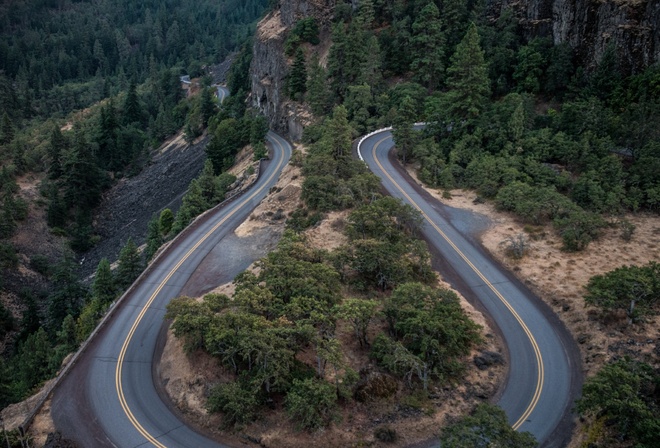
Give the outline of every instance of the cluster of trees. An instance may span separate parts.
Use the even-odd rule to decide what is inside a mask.
[[[14,248],[9,239],[17,229],[18,223],[27,217],[28,207],[27,203],[21,198],[17,196],[18,189],[13,166],[4,165],[0,169],[0,269],[11,268],[15,266],[18,262],[18,258]],[[0,280],[0,288],[3,284]]]
[[[15,336],[7,357],[0,357],[0,372],[3,378],[0,388],[0,407],[22,400],[44,381],[53,376],[59,369],[64,358],[87,338],[109,305],[137,278],[144,266],[136,245],[129,239],[121,250],[116,271],[112,272],[108,260],[104,259],[99,263],[92,285],[89,289],[78,280],[75,263],[68,258],[52,267],[45,262],[40,270],[48,277],[52,285],[49,291],[38,291],[38,295],[26,288],[20,293],[24,308],[20,322],[15,322],[10,313],[0,306],[0,332],[15,330]],[[46,303],[45,308],[39,303]]]
[[[219,2],[204,0],[192,4],[179,0],[150,0],[135,4],[129,1],[52,1],[31,0],[22,2],[10,2],[0,5],[0,73],[0,90],[13,90],[11,96],[0,95],[0,110],[6,110],[12,119],[28,118],[35,114],[46,116],[57,112],[65,114],[126,90],[131,80],[140,84],[163,68],[178,67],[177,73],[183,69],[194,77],[202,75],[202,65],[220,62],[239,45],[253,30],[255,20],[259,18],[267,4],[266,0],[230,1]]]
[[[295,100],[306,101],[318,117],[328,116],[336,103],[344,106],[353,137],[382,126],[393,125],[398,154],[403,162],[418,165],[420,178],[431,186],[449,189],[457,187],[476,189],[483,198],[496,198],[503,208],[516,212],[528,222],[552,222],[563,237],[565,250],[582,250],[598,236],[604,223],[599,215],[620,213],[627,210],[658,210],[660,151],[659,144],[660,98],[656,87],[660,74],[657,67],[626,77],[619,66],[615,46],[610,46],[593,72],[584,73],[568,45],[553,46],[549,40],[539,37],[525,43],[519,24],[508,10],[492,21],[483,2],[445,1],[440,7],[434,2],[411,2],[393,7],[365,0],[355,13],[344,5],[337,5],[327,69],[320,65],[314,48],[297,48],[289,76],[289,93]],[[420,120],[430,123],[423,132],[410,132],[410,125]],[[393,85],[383,80],[394,75],[404,80]],[[535,103],[553,104],[555,108],[535,108]]]
[[[657,417],[660,410],[660,373],[649,365],[626,357],[606,364],[594,377],[588,379],[583,386],[582,396],[577,402],[576,409],[581,416],[586,418],[590,427],[588,444],[600,446],[633,446],[643,448],[650,448],[656,446],[660,433],[660,423]]]
[[[352,398],[358,377],[346,361],[345,348],[337,334],[338,323],[343,320],[352,328],[355,341],[387,371],[405,381],[409,387],[426,389],[430,383],[444,383],[462,372],[462,359],[480,339],[478,326],[469,320],[451,292],[426,286],[435,279],[430,268],[429,255],[422,242],[415,238],[421,219],[413,209],[388,196],[357,207],[351,214],[345,231],[350,243],[330,253],[311,248],[302,234],[287,229],[276,250],[257,263],[259,273],[245,272],[234,280],[236,287],[233,299],[220,295],[207,295],[202,302],[184,296],[169,303],[167,317],[173,319],[173,330],[189,351],[202,349],[215,356],[224,367],[236,373],[235,381],[217,385],[211,393],[207,406],[211,412],[222,412],[226,425],[244,425],[254,420],[275,396],[284,396],[283,407],[300,428],[313,429],[327,425],[336,418],[338,406]],[[341,292],[346,287],[360,294],[378,290],[377,296],[394,289],[390,297],[375,300],[359,297],[343,298]],[[381,328],[389,322],[389,333],[380,332],[373,342],[369,337],[374,328]],[[311,362],[301,362],[301,352],[313,354]]]
[[[586,287],[587,293],[585,297],[586,303],[597,306],[607,311],[624,310],[631,324],[636,321],[656,312],[660,304],[660,264],[656,262],[651,262],[646,265],[640,266],[623,266],[605,274],[591,277]]]

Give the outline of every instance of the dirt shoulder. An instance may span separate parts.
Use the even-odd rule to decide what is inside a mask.
[[[547,303],[569,330],[577,343],[582,360],[583,374],[587,377],[593,375],[609,360],[628,355],[658,367],[660,350],[659,316],[653,316],[644,323],[628,325],[625,315],[610,315],[606,317],[596,308],[588,306],[584,301],[585,287],[592,276],[605,273],[624,265],[640,265],[660,260],[660,216],[647,214],[629,214],[624,217],[636,226],[631,241],[624,241],[621,237],[621,230],[615,227],[606,228],[599,239],[591,243],[585,251],[574,253],[561,251],[562,242],[551,225],[541,226],[529,226],[522,223],[512,214],[498,211],[492,203],[476,201],[477,195],[473,191],[459,190],[450,191],[450,198],[438,191],[426,188],[429,193],[448,206],[469,210],[487,216],[492,224],[479,236],[483,245],[491,254],[543,300]],[[531,244],[529,250],[522,259],[514,259],[508,255],[506,239],[520,234],[524,234]],[[584,429],[578,421],[569,447],[579,447],[585,436]]]
[[[428,443],[447,419],[467,412],[477,403],[495,396],[506,375],[506,366],[496,363],[488,367],[477,368],[472,360],[487,351],[500,362],[504,357],[501,342],[490,328],[485,317],[461,296],[461,304],[470,317],[483,327],[484,343],[467,356],[468,367],[466,375],[459,384],[433,388],[429,398],[405,398],[408,391],[401,390],[391,399],[364,404],[353,402],[342,407],[339,421],[328,428],[314,433],[298,432],[281,407],[239,431],[220,431],[221,419],[218,415],[209,415],[204,408],[211,387],[216,383],[233,379],[231,373],[223,370],[216,359],[203,352],[185,353],[180,342],[168,331],[158,374],[171,401],[188,420],[225,443],[238,446],[285,447],[300,448],[315,445],[321,447],[368,446],[381,446],[374,436],[375,430],[386,425],[396,430],[399,437],[397,442],[386,446],[401,447]],[[269,195],[235,231],[237,238],[249,238],[283,224],[287,216],[300,206],[301,178],[299,168],[288,166]],[[331,250],[347,242],[342,232],[349,211],[330,213],[316,226],[306,231],[309,242],[314,247]],[[371,363],[367,350],[359,346],[349,325],[339,322],[337,336],[345,348],[344,363],[356,371],[370,367]],[[233,295],[233,285],[228,282],[217,286],[213,291]],[[373,338],[384,322],[371,328]],[[450,287],[439,279],[438,286]],[[302,353],[300,357],[312,356],[312,353]]]

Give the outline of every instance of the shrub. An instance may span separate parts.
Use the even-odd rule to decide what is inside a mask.
[[[258,412],[259,400],[255,391],[250,390],[239,382],[217,384],[212,390],[207,403],[207,408],[209,412],[223,412],[223,421],[226,426],[235,425],[244,425],[254,420],[257,416]]]
[[[334,386],[322,380],[314,378],[302,380],[294,380],[292,386],[287,395],[285,403],[287,412],[292,420],[296,421],[297,425],[300,429],[312,430],[327,426],[332,419],[336,417],[337,399],[336,390]]]

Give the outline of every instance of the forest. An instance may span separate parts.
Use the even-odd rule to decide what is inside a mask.
[[[138,3],[119,0],[87,1],[51,0],[29,0],[21,2],[4,2],[0,7],[0,133],[0,287],[4,297],[17,297],[19,302],[0,302],[0,337],[3,341],[0,362],[0,407],[23,399],[59,369],[62,359],[86,338],[110,304],[132,283],[161,244],[183,229],[193,217],[221,201],[235,178],[224,172],[240,147],[251,141],[262,148],[266,129],[255,113],[246,113],[242,101],[220,114],[209,68],[224,61],[245,45],[266,5],[263,0],[186,2],[178,0],[150,0]],[[223,151],[216,166],[208,165],[193,185],[178,214],[167,209],[150,224],[148,247],[142,255],[130,238],[120,253],[117,268],[111,271],[109,260],[101,260],[92,283],[80,281],[76,258],[100,241],[94,230],[93,215],[105,191],[120,179],[137,174],[150,160],[153,149],[183,128],[189,142],[206,132],[213,137],[224,120],[233,120],[233,144],[211,137],[210,151]],[[19,253],[11,241],[19,226],[26,224],[29,207],[44,208],[49,232],[68,241],[59,254]],[[27,176],[39,178],[37,203],[30,204],[19,193],[18,181]],[[199,94],[188,97],[181,87],[181,74],[200,80]],[[20,276],[24,265],[39,277],[35,283]]]
[[[327,148],[325,155],[311,150],[303,163],[305,209],[297,212],[292,223],[301,227],[315,225],[325,211],[352,207],[368,198],[368,175],[349,175],[350,164],[332,163],[351,147],[345,142],[378,128],[392,126],[399,161],[416,170],[420,180],[449,198],[454,187],[477,191],[477,202],[492,201],[499,210],[511,212],[526,226],[550,225],[562,240],[562,249],[568,253],[584,251],[608,229],[617,226],[623,242],[632,239],[636,227],[625,218],[631,214],[656,215],[660,209],[660,68],[657,64],[632,72],[625,70],[616,40],[612,40],[595,65],[586,65],[575,50],[566,44],[554,45],[550,37],[530,34],[510,9],[493,16],[486,1],[464,2],[459,0],[395,2],[365,0],[356,8],[340,2],[328,27],[333,41],[326,59],[318,39],[320,23],[308,17],[293,25],[284,44],[290,59],[286,88],[289,99],[310,108],[317,120],[305,129],[303,141]],[[614,356],[594,377],[588,379],[575,411],[587,422],[587,441],[597,446],[652,446],[660,435],[657,363]],[[599,310],[597,321],[602,325],[624,313],[632,336],[658,315],[657,262],[646,265],[622,267],[589,279],[583,301]],[[453,446],[475,446],[474,435],[489,433],[480,424],[498,412],[478,408],[471,418],[478,431],[465,430],[454,438],[453,428],[441,432]],[[345,116],[351,129],[326,135],[325,130],[336,125],[337,116]],[[412,130],[415,122],[427,122],[423,131]],[[383,286],[392,277],[379,273]],[[383,353],[398,352],[391,345]],[[387,304],[379,310],[387,316]]]
[[[494,18],[485,0],[362,0],[359,5],[339,1],[328,24],[306,16],[289,29],[283,48],[290,64],[283,94],[311,111],[316,119],[303,131],[307,154],[295,152],[292,161],[303,169],[303,207],[289,216],[288,229],[277,249],[259,262],[260,272],[239,275],[234,299],[212,294],[199,301],[184,297],[171,302],[167,314],[188,350],[204,349],[237,379],[212,388],[208,410],[222,413],[227,428],[237,428],[267,413],[275,399],[300,429],[313,430],[335,423],[341,405],[370,398],[371,391],[358,393],[358,374],[343,364],[337,328],[348,326],[373,363],[413,396],[419,390],[454,384],[466,370],[465,355],[481,343],[479,328],[465,315],[452,291],[435,287],[429,252],[419,237],[420,218],[412,209],[379,194],[379,180],[350,155],[353,138],[392,124],[399,160],[415,169],[425,185],[446,191],[465,187],[530,225],[551,224],[567,252],[583,252],[610,225],[631,237],[635,230],[624,213],[657,213],[660,209],[660,68],[654,65],[637,72],[625,71],[614,41],[594,66],[586,66],[572,47],[541,36],[530,36],[510,10]],[[37,255],[29,260],[30,267],[48,278],[47,288],[20,290],[21,322],[0,305],[0,336],[11,335],[0,362],[0,407],[24,398],[56,371],[65,355],[85,339],[105,310],[137,276],[148,259],[194,217],[222,199],[234,179],[225,172],[237,151],[249,142],[263,156],[266,120],[245,106],[255,21],[267,6],[265,1],[98,0],[30,0],[0,4],[0,270],[15,273],[22,255],[15,251],[10,240],[27,215],[28,205],[18,194],[18,178],[29,172],[43,177],[39,190],[51,232],[68,237],[70,253],[57,264]],[[83,253],[95,244],[92,214],[104,191],[117,180],[141,171],[154,147],[183,128],[188,142],[206,132],[210,139],[204,171],[191,185],[177,214],[167,209],[151,220],[145,255],[130,240],[122,250],[114,272],[106,259],[99,264],[93,283],[87,286],[77,279],[73,253]],[[658,435],[658,370],[642,361],[627,358],[612,361],[586,383],[575,411],[610,442],[652,447]],[[633,326],[658,312],[658,264],[619,269],[590,279],[584,299],[600,309],[624,312]],[[511,431],[501,410],[482,405],[443,431],[442,440],[452,446],[475,446],[474,427],[506,446],[536,446],[531,436]],[[318,223],[327,211],[350,210],[344,234],[349,243],[331,252],[310,248],[302,232]],[[218,109],[206,68],[232,54],[235,59],[227,82],[233,96]],[[201,78],[200,94],[186,99],[178,81],[183,74]],[[322,32],[332,35],[328,55],[322,54]],[[301,363],[296,356],[303,352],[313,353],[313,363]],[[387,443],[397,436],[386,430],[375,437]],[[412,131],[414,122],[427,122],[424,130]],[[608,393],[625,383],[620,394]]]

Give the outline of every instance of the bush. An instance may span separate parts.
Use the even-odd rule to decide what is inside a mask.
[[[382,442],[387,443],[395,443],[398,439],[398,435],[396,430],[388,425],[377,428],[374,432],[374,435],[376,439]]]
[[[336,417],[337,399],[336,390],[334,386],[320,379],[311,378],[303,380],[294,380],[292,386],[287,395],[285,403],[287,411],[291,419],[295,421],[300,429],[312,430],[327,426],[332,419]]]
[[[207,408],[209,412],[223,412],[223,422],[226,426],[235,425],[244,425],[254,420],[258,414],[259,399],[253,390],[249,390],[239,382],[217,384],[212,390],[207,403]]]

